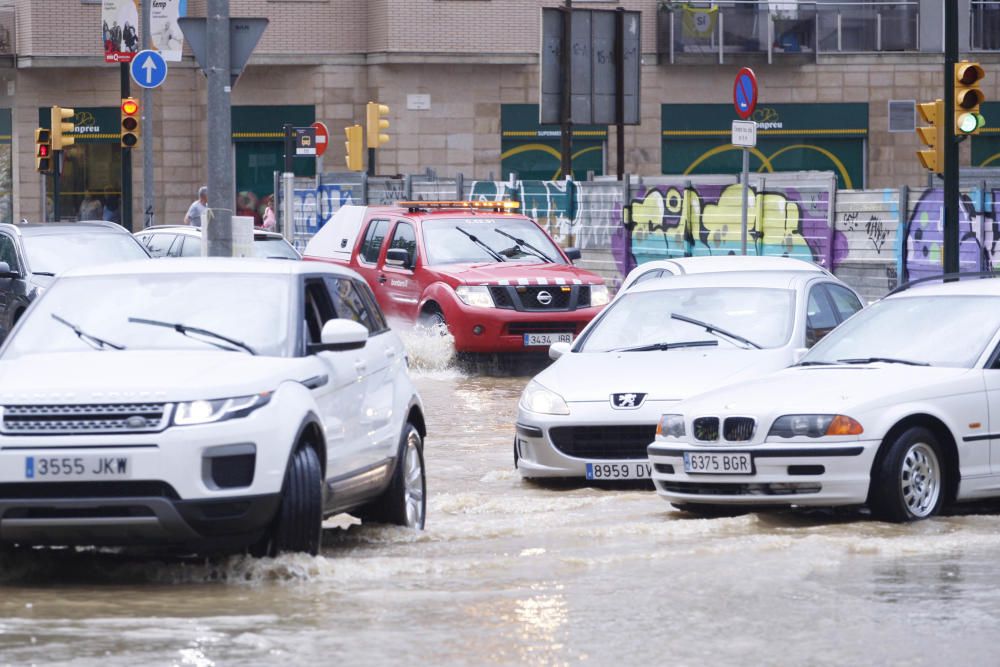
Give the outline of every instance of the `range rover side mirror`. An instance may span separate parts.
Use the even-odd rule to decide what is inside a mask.
[[[564,251],[567,257],[571,261],[575,261],[581,259],[582,255],[580,248],[570,247],[572,248],[566,248]]]
[[[321,333],[321,344],[309,344],[309,352],[313,353],[321,351],[343,351],[364,348],[369,334],[367,327],[352,320],[340,319],[331,319],[324,324]]]
[[[385,265],[399,266],[407,269],[412,268],[413,264],[411,260],[409,251],[402,248],[389,248],[386,254]]]
[[[571,351],[571,344],[564,342],[557,342],[550,345],[548,354],[551,360],[556,360]]]
[[[12,271],[8,263],[6,262],[0,261],[0,279],[9,278],[19,278],[20,274],[16,271]]]

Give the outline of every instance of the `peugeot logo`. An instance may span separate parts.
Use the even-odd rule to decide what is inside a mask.
[[[614,409],[638,409],[642,404],[647,394],[643,393],[628,392],[626,393],[616,393],[611,395],[611,404]]]
[[[548,291],[542,290],[537,293],[536,298],[538,302],[542,305],[547,305],[551,303],[553,299],[552,295]]]

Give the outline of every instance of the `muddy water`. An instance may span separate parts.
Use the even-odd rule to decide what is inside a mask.
[[[635,488],[539,487],[522,482],[512,469],[512,424],[517,396],[528,378],[473,378],[437,364],[427,350],[411,344],[430,429],[426,452],[429,492],[428,528],[424,533],[354,525],[342,518],[326,532],[322,556],[256,560],[238,557],[215,561],[168,561],[107,553],[54,551],[0,556],[0,665],[292,665],[311,660],[350,665],[419,664],[778,664],[997,664],[1000,612],[996,562],[1000,553],[1000,519],[986,511],[903,527],[878,524],[859,516],[772,515],[710,520],[684,518],[647,490]]]

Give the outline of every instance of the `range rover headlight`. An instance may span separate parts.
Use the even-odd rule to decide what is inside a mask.
[[[570,414],[568,406],[563,398],[558,394],[546,388],[532,379],[526,387],[522,394],[520,401],[520,406],[527,411],[543,414],[562,415]]]
[[[684,437],[686,434],[684,419],[683,415],[675,414],[663,414],[657,424],[656,435],[659,437]]]
[[[863,428],[861,424],[852,418],[844,415],[822,414],[797,414],[782,416],[775,420],[767,436],[784,438],[801,437],[817,438],[827,436],[859,435],[863,433]]]
[[[491,308],[495,307],[495,305],[488,286],[478,285],[469,286],[463,285],[455,288],[456,294],[461,301],[467,305],[475,307]]]
[[[609,301],[609,292],[607,286],[603,285],[592,285],[590,289],[591,291],[591,306],[605,306]]]
[[[247,416],[255,410],[267,404],[271,397],[270,391],[258,394],[224,399],[202,400],[197,400],[186,402],[179,402],[176,406],[173,418],[174,425],[193,425],[210,423]]]

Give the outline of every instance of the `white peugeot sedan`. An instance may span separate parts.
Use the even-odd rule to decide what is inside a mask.
[[[515,465],[523,477],[574,477],[595,480],[641,479],[651,476],[645,447],[652,441],[659,418],[680,400],[723,384],[763,375],[793,364],[811,345],[862,307],[858,296],[839,280],[822,271],[770,271],[707,273],[654,279],[638,284],[610,304],[585,330],[572,348],[556,343],[550,353],[558,359],[528,383],[519,401],[514,448]]]
[[[737,506],[869,506],[875,516],[899,523],[933,516],[948,502],[1000,496],[1000,281],[992,279],[916,286],[894,294],[864,310],[813,348],[798,365],[764,378],[717,389],[664,410],[655,441],[647,449],[658,494],[683,509],[706,514]]]
[[[801,271],[818,272],[833,277],[828,271],[817,264],[800,259],[776,256],[719,255],[709,256],[681,257],[645,262],[632,269],[624,279],[616,296],[622,294],[632,287],[646,281],[661,277],[732,271]]]
[[[179,259],[172,262],[136,262],[79,270],[58,279],[24,316],[0,350],[0,543],[31,545],[111,545],[174,546],[200,552],[250,548],[253,553],[318,552],[323,517],[355,510],[363,517],[422,529],[425,511],[422,446],[425,429],[420,399],[408,375],[402,341],[389,329],[366,283],[352,271],[323,264],[246,259]]]

